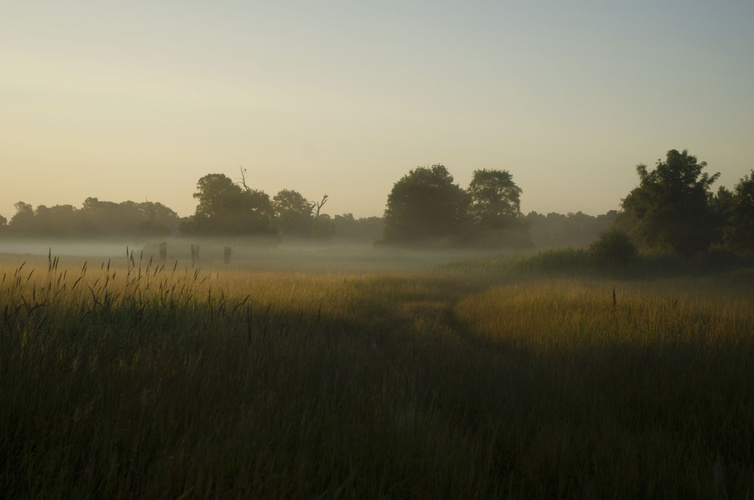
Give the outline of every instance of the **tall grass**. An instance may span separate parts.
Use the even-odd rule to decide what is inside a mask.
[[[622,279],[653,279],[692,275],[696,276],[717,275],[745,268],[754,268],[754,255],[737,253],[721,249],[713,249],[690,258],[664,253],[641,254],[625,263],[611,263],[603,261],[585,249],[560,248],[520,254],[515,256],[484,256],[451,260],[439,266],[443,269],[470,272],[480,272],[494,275],[498,279],[503,276],[518,278],[536,276],[554,277],[573,276],[599,278],[607,277]]]
[[[126,259],[64,267],[58,260],[0,266],[0,490],[8,497],[185,497],[354,497],[365,498],[576,497],[580,498],[681,496],[740,497],[750,495],[754,480],[750,422],[754,421],[754,386],[747,384],[754,359],[752,289],[745,270],[722,278],[677,278],[656,282],[563,278],[494,281],[486,271],[319,272],[256,271],[243,265],[201,269],[176,262],[162,266],[129,253]]]

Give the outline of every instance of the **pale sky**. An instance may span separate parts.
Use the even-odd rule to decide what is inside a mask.
[[[636,163],[653,164],[670,149],[686,150],[709,163],[707,171],[723,174],[717,184],[732,188],[754,165],[754,0],[689,0],[335,1],[167,0],[89,1],[0,0],[0,213],[10,220],[17,200],[36,205],[81,204],[89,195],[107,201],[160,201],[184,216],[194,213],[196,181],[207,173],[223,173],[238,180],[240,164],[248,170],[248,184],[273,196],[281,189],[295,189],[313,201],[329,194],[326,214],[382,215],[392,185],[416,166],[443,163],[464,188],[475,169],[506,169],[523,190],[522,211],[600,214],[619,207],[620,200],[637,184]]]

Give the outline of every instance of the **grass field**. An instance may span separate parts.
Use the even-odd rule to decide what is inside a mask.
[[[4,256],[0,269],[0,489],[4,498],[489,498],[748,498],[754,493],[754,268],[743,266],[698,274],[654,260],[638,264],[635,270],[600,268],[581,253],[552,252],[528,257],[457,259],[444,264],[387,266],[321,265],[311,268],[237,262],[229,266],[180,262],[158,265],[145,259],[98,261]]]

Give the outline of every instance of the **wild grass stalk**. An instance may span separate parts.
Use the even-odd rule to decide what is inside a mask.
[[[648,281],[537,275],[527,280],[491,279],[489,271],[271,272],[239,267],[207,268],[154,265],[127,251],[126,259],[93,267],[64,265],[48,258],[46,275],[20,265],[0,267],[6,279],[0,287],[0,490],[12,497],[358,497],[362,498],[469,497],[746,497],[754,485],[753,433],[754,389],[747,383],[754,352],[751,282],[740,274]]]

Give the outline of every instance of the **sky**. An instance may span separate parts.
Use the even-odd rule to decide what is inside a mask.
[[[522,191],[521,211],[600,214],[619,208],[621,199],[639,183],[635,168],[640,162],[651,166],[670,149],[687,150],[722,175],[716,185],[734,186],[754,165],[754,0],[680,0],[372,1],[134,0],[128,1],[0,0],[0,214],[11,219],[18,201],[37,205],[82,204],[88,196],[110,201],[159,201],[183,216],[194,214],[196,183],[204,175],[218,172],[240,181],[240,168],[247,169],[247,184],[272,196],[282,189],[294,189],[313,201],[330,196],[322,213],[382,216],[392,185],[414,168],[443,163],[463,188],[478,168],[508,170]]]

